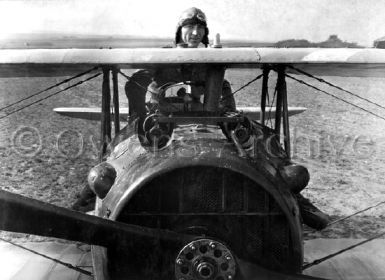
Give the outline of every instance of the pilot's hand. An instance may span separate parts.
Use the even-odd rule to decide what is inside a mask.
[[[160,88],[159,88],[158,84],[154,81],[148,86],[148,91],[151,93],[151,97],[150,102],[153,103],[159,103],[160,98],[164,95],[164,91]]]

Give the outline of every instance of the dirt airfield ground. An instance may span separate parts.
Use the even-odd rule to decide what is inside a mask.
[[[288,79],[289,106],[300,106],[308,108],[307,111],[290,119],[293,161],[303,164],[309,169],[312,179],[303,194],[330,216],[332,220],[340,218],[385,200],[385,121],[324,94]],[[97,107],[100,103],[101,77],[97,79],[38,103],[6,118],[0,120],[0,185],[2,189],[65,207],[70,207],[85,184],[88,171],[98,160],[98,137],[100,128],[98,122],[73,119],[56,115],[52,109],[58,107]],[[309,229],[305,229],[305,238],[328,237],[366,238],[385,231],[385,203],[371,210],[328,228],[321,232],[314,232]],[[28,96],[64,79],[64,77],[55,78],[0,78],[0,101],[1,107]],[[359,95],[385,106],[385,78],[354,78],[324,77],[325,79]],[[236,94],[237,105],[259,106],[261,80]],[[306,78],[300,77],[323,89],[377,114],[385,116],[385,111],[345,93],[336,90]],[[227,72],[227,78],[231,83],[234,91],[259,74],[248,70],[232,71]],[[31,240],[47,240],[43,238],[1,232],[0,237],[18,241]],[[123,88],[125,79],[120,76],[121,105],[126,106]],[[275,75],[271,75],[270,94],[274,92]]]

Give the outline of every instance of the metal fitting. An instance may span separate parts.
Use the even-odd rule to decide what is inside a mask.
[[[211,278],[214,272],[214,268],[211,264],[207,262],[203,262],[198,265],[196,269],[201,278],[207,279]]]

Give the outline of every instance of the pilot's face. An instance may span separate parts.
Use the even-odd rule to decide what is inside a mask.
[[[187,24],[182,27],[181,32],[181,36],[183,41],[191,48],[196,48],[201,42],[205,34],[205,27],[199,24]]]

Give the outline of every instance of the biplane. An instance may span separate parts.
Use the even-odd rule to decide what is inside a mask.
[[[359,279],[381,278],[385,277],[378,255],[366,254],[364,261],[345,253],[346,259],[333,263],[322,262],[315,270],[304,263],[304,247],[302,219],[295,195],[305,188],[309,180],[306,168],[295,164],[290,157],[290,138],[289,115],[299,113],[306,108],[289,108],[285,76],[295,68],[315,75],[360,76],[385,77],[385,49],[288,49],[266,48],[212,48],[198,49],[172,48],[164,49],[153,48],[149,49],[62,49],[0,50],[0,76],[42,76],[67,75],[88,71],[103,74],[101,109],[57,109],[59,113],[87,119],[101,119],[101,162],[91,170],[87,180],[96,197],[94,216],[62,208],[0,190],[0,229],[4,230],[66,239],[92,245],[91,253],[77,252],[73,248],[67,252],[82,255],[76,260],[92,259],[92,270],[80,270],[80,263],[73,263],[72,268],[78,269],[76,279],[165,279],[191,280],[196,279],[230,280],[238,279],[346,279],[347,269]],[[133,118],[128,111],[119,107],[117,77],[120,70],[129,69],[184,69],[186,79],[177,82],[187,93],[198,84],[205,89],[198,107],[172,90],[173,85],[166,86],[159,104],[147,104],[145,117]],[[226,69],[247,68],[259,72],[263,80],[260,107],[244,108],[233,111],[220,110],[221,89]],[[267,106],[267,83],[271,71],[277,72],[277,94],[273,108]],[[44,279],[68,279],[51,271]],[[322,244],[311,243],[312,253],[325,249]],[[194,70],[204,74],[202,80],[192,80]],[[122,129],[120,123],[128,118],[128,124]],[[273,119],[271,127],[267,126],[267,119]],[[109,86],[112,75],[112,94]],[[335,243],[328,250],[336,250]]]

